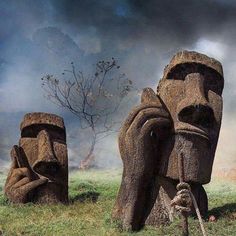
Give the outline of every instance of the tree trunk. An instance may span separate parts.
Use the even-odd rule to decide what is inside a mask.
[[[94,151],[95,146],[96,142],[96,136],[95,131],[92,127],[93,135],[93,137],[91,145],[88,153],[86,157],[82,160],[81,160],[79,165],[79,169],[84,170],[91,168],[93,166],[95,158]]]

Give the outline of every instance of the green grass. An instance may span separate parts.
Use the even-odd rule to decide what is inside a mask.
[[[84,235],[88,236],[117,235],[126,236],[130,235],[134,236],[147,235],[163,235],[168,236],[181,235],[180,221],[176,221],[169,226],[156,229],[151,227],[146,227],[138,233],[134,233],[122,232],[118,225],[111,221],[110,215],[119,186],[121,177],[121,170],[110,170],[108,171],[95,171],[75,172],[70,175],[70,186],[69,190],[70,204],[66,206],[64,205],[39,205],[27,204],[23,206],[10,205],[1,193],[0,198],[0,235],[58,235],[63,236]],[[236,183],[220,180],[213,180],[206,188],[209,200],[209,214],[214,214],[217,218],[217,222],[211,223],[206,221],[205,225],[208,235],[221,236],[228,235],[236,235]],[[198,221],[194,218],[189,219],[190,235],[196,236],[201,235],[199,229]],[[0,186],[1,190],[5,180],[5,175],[0,176]]]

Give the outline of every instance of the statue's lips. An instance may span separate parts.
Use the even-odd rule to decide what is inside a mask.
[[[50,183],[51,184],[55,184],[59,185],[58,180],[57,182],[54,178],[44,175],[42,175],[38,173],[35,174],[37,174],[39,178],[46,179],[47,179],[47,180],[46,184]]]
[[[204,130],[195,126],[185,123],[180,123],[178,124],[177,124],[175,128],[175,132],[176,134],[179,133],[185,133],[199,136],[203,138],[208,140],[209,142],[209,136],[208,132],[207,132]]]
[[[55,186],[56,188],[60,187],[59,188],[63,187],[63,184],[60,182],[54,180],[48,179],[48,180],[45,184],[46,188],[52,188],[52,186]]]

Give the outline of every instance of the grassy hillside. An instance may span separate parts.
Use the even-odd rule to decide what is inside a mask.
[[[71,202],[68,206],[60,205],[43,206],[28,204],[21,206],[10,205],[1,193],[0,199],[0,235],[50,235],[71,236],[76,235],[85,236],[120,235],[124,236],[127,235],[166,235],[181,235],[181,229],[178,222],[174,222],[171,226],[155,229],[149,226],[137,233],[133,234],[121,231],[118,225],[112,222],[110,218],[110,214],[112,209],[117,191],[119,187],[121,172],[120,170],[111,170],[109,171],[97,171],[75,172],[70,175],[70,186],[69,193]],[[222,180],[213,180],[206,188],[209,199],[209,206],[210,210],[209,214],[214,214],[217,218],[217,223],[209,222],[205,223],[208,235],[221,236],[228,235],[236,235],[236,182],[226,182]],[[198,221],[194,219],[189,219],[191,235],[197,236],[201,235],[199,229]],[[2,175],[0,178],[0,188],[2,188],[6,177]]]

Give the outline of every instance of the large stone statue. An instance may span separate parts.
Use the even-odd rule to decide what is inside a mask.
[[[61,117],[52,114],[42,113],[30,113],[25,115],[20,127],[21,131],[21,137],[18,145],[13,146],[11,153],[12,163],[5,185],[5,194],[10,201],[14,203],[25,203],[29,202],[42,203],[68,203],[68,163],[66,139],[66,133],[63,120]]]
[[[143,89],[141,104],[132,110],[121,129],[119,137],[119,148],[124,167],[122,181],[113,212],[113,218],[120,220],[124,229],[138,230],[145,224],[156,226],[168,223],[171,218],[173,201],[180,204],[178,198],[182,195],[182,205],[188,202],[189,198],[186,190],[176,189],[180,176],[180,158],[181,156],[184,181],[188,183],[197,202],[202,215],[206,214],[208,207],[207,195],[202,185],[210,182],[212,167],[221,124],[222,112],[222,92],[224,83],[222,66],[218,61],[205,55],[195,52],[183,51],[176,54],[165,69],[164,74],[157,88],[157,94],[150,88]],[[194,213],[193,206],[190,213]]]

